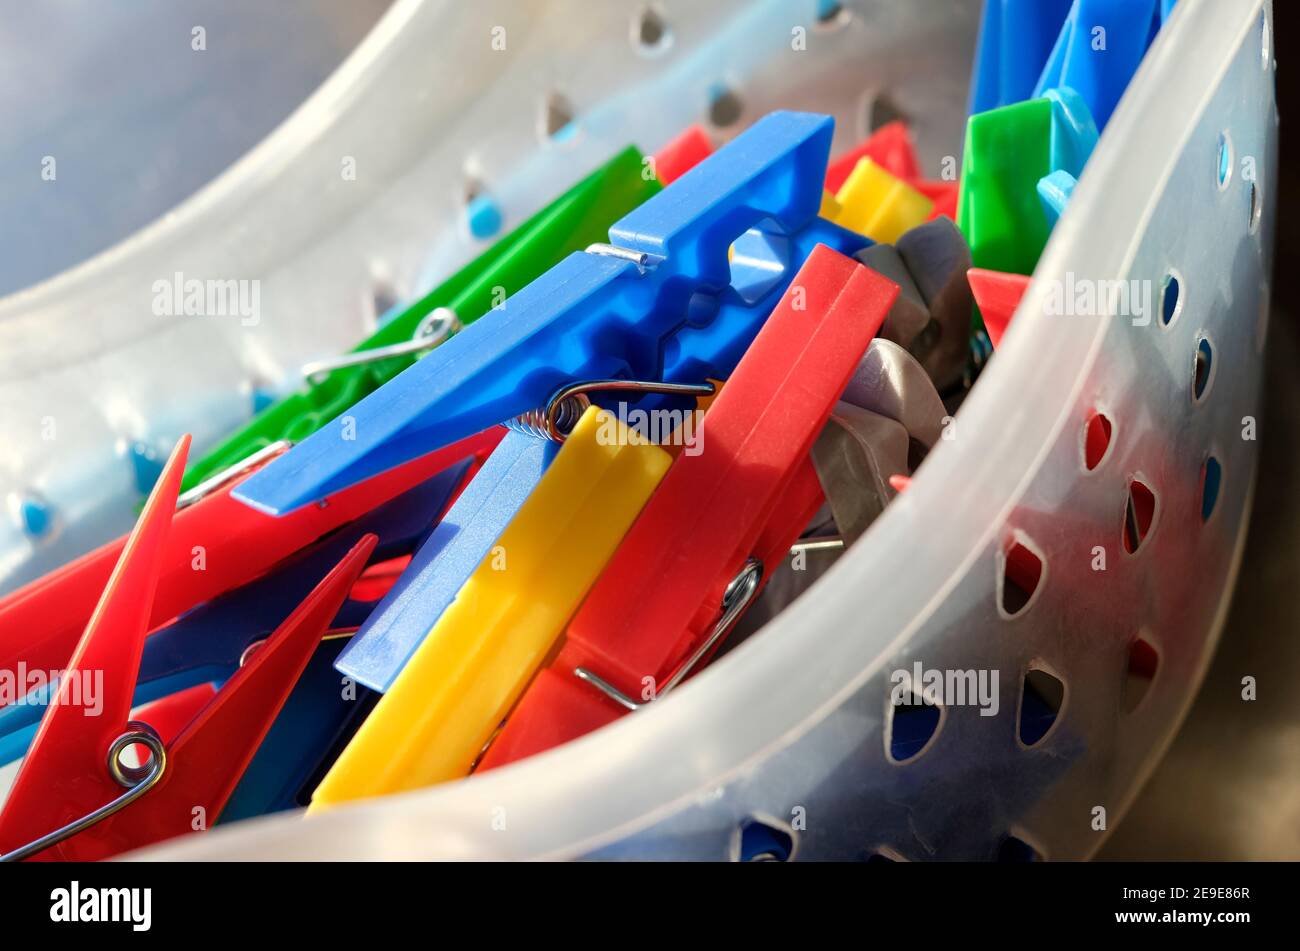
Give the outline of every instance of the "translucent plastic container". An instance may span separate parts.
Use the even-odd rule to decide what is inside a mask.
[[[1005,341],[960,412],[951,438],[930,455],[910,487],[813,587],[766,628],[660,702],[563,748],[464,781],[332,811],[308,821],[291,814],[222,829],[147,853],[167,858],[736,858],[746,824],[756,821],[789,834],[795,858],[991,858],[1011,852],[1064,860],[1089,856],[1113,826],[1165,749],[1195,693],[1218,636],[1240,559],[1252,496],[1257,451],[1249,421],[1257,416],[1271,268],[1277,162],[1270,5],[1261,0],[1181,0],[1117,110],[1049,244]],[[904,764],[889,759],[891,672],[924,668],[998,670],[1000,714],[983,718],[973,706],[946,708],[927,748]],[[1049,314],[1053,292],[1081,279],[1149,281],[1153,303],[1143,319]],[[1028,748],[1016,732],[1023,677],[1035,667],[1064,683],[1064,700],[1050,733]],[[926,33],[888,33],[887,9],[912,11],[923,21],[941,3],[852,5],[876,42],[925,77]],[[1003,582],[1006,551],[1018,543],[1041,559],[1041,577],[1024,607],[1009,615]],[[1158,658],[1154,678],[1136,706],[1125,677],[1139,638]],[[1111,423],[1101,459],[1086,451],[1085,432],[1095,412]],[[946,68],[966,74],[976,18],[948,13],[967,32],[965,60]]]

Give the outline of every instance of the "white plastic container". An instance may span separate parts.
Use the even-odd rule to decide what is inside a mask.
[[[332,811],[307,821],[294,814],[242,824],[144,853],[157,858],[378,859],[533,857],[735,858],[743,825],[753,818],[791,834],[794,858],[993,858],[1011,837],[1044,858],[1089,857],[1106,837],[1096,826],[1099,806],[1112,829],[1178,727],[1206,668],[1232,591],[1250,509],[1256,456],[1249,420],[1257,415],[1268,301],[1277,165],[1270,4],[1261,0],[1181,0],[1114,115],[1054,235],[1006,339],[956,419],[954,439],[940,443],[907,490],[823,578],[770,625],[661,702],[567,746],[465,781]],[[1000,715],[982,718],[975,707],[949,707],[925,751],[902,765],[888,759],[890,673],[918,661],[928,669],[991,669],[1000,672]],[[1048,315],[1049,296],[1072,279],[1150,281],[1157,311],[1148,321]],[[1015,731],[1022,678],[1032,666],[1051,672],[1066,688],[1053,730],[1028,749]],[[1043,576],[1028,604],[1012,618],[1000,606],[1004,551],[1016,540],[1042,557]],[[1124,688],[1130,645],[1140,636],[1158,653],[1158,670],[1141,704],[1127,713]],[[1122,543],[1128,495],[1134,479],[1154,490],[1154,514],[1141,546],[1131,555]],[[1095,469],[1084,464],[1084,427],[1095,410],[1113,424],[1108,449]],[[1213,455],[1223,476],[1213,509],[1203,520],[1203,466]],[[1166,324],[1159,298],[1168,274],[1176,275],[1180,295]],[[909,48],[904,34],[889,45],[921,72],[927,47]],[[1194,397],[1200,340],[1212,349]],[[883,4],[852,5],[868,22]]]

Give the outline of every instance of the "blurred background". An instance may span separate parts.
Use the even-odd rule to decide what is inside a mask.
[[[392,0],[109,0],[0,0],[0,207],[9,239],[0,258],[0,296],[51,277],[124,239],[193,194],[272,131],[331,73],[386,10]],[[43,157],[57,155],[60,187],[51,189],[41,175]],[[193,49],[195,26],[202,26],[202,56]]]
[[[381,16],[391,0],[133,0],[106,4],[100,0],[0,0],[0,210],[9,238],[0,261],[0,294],[8,294],[57,274],[124,239],[189,196],[264,138],[320,84]],[[1236,593],[1215,659],[1179,736],[1098,857],[1111,860],[1223,860],[1300,859],[1300,548],[1300,338],[1300,289],[1289,283],[1300,244],[1300,222],[1288,215],[1297,198],[1299,144],[1287,116],[1297,96],[1290,53],[1300,14],[1293,3],[1275,2],[1282,168],[1272,322],[1269,337],[1265,408],[1260,422],[1261,460],[1253,520]],[[63,188],[47,188],[40,175],[42,157],[57,154]],[[195,25],[203,25],[205,50],[196,67],[191,51]],[[1256,677],[1258,700],[1241,700],[1241,679]]]

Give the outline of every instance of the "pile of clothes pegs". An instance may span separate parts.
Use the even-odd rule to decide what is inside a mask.
[[[1001,340],[1037,260],[1126,84],[1173,4],[1169,0],[1004,0],[987,4],[960,177],[923,177],[905,123],[893,122],[831,162],[833,119],[786,111],[766,115],[716,152],[706,130],[692,127],[654,156],[628,147],[421,299],[398,307],[353,353],[314,366],[308,382],[193,463],[181,438],[130,533],[0,600],[0,670],[20,672],[0,704],[0,756],[15,775],[0,817],[3,858],[95,860],[225,822],[306,806],[309,813],[496,768],[579,737],[665,698],[688,677],[792,603],[880,514],[945,435],[962,399]],[[1094,57],[1099,24],[1111,45]]]

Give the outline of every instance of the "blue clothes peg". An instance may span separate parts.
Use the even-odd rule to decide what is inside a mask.
[[[1086,102],[1078,92],[1068,86],[1046,90],[1043,96],[1052,102],[1052,116],[1049,151],[1049,163],[1053,170],[1064,170],[1077,179],[1082,173],[1084,167],[1099,139],[1099,131]]]
[[[850,256],[870,241],[818,216],[833,127],[831,117],[778,111],[767,116],[610,228],[611,243],[573,254],[356,405],[350,411],[247,479],[232,495],[271,515],[285,513],[425,452],[545,404],[558,387],[577,381],[614,378],[697,383],[727,377],[813,247],[819,242]],[[649,395],[638,403],[643,408],[666,405],[670,398]],[[729,252],[734,242],[739,263],[734,274]]]
[[[972,81],[969,113],[975,114],[1032,98],[1036,84],[1060,33],[1073,0],[985,0]]]
[[[1064,211],[1077,183],[1075,177],[1063,170],[1057,170],[1039,180],[1037,190],[1050,226],[1054,227]]]
[[[1160,18],[1157,0],[1075,0],[1032,95],[1040,98],[1048,89],[1065,86],[1075,89],[1087,103],[1099,130],[1104,128],[1143,57],[1152,36],[1152,24]]]
[[[341,649],[348,643],[345,639],[323,641],[313,656],[219,817],[220,824],[305,806],[314,783],[309,782],[333,761],[329,751],[340,748],[378,698],[366,688],[348,685],[334,668]]]
[[[385,692],[474,570],[478,567],[538,482],[560,447],[557,443],[513,430],[502,440],[423,545],[402,574],[339,656],[337,670],[375,691]]]
[[[133,704],[137,706],[204,682],[222,683],[235,672],[247,648],[272,632],[363,535],[371,533],[380,538],[371,559],[376,563],[411,552],[428,536],[471,464],[467,460],[440,473],[327,537],[260,579],[199,606],[146,639]],[[35,691],[22,703],[0,708],[0,765],[23,756],[46,705]],[[343,603],[331,626],[338,628],[359,627],[376,604],[350,600]],[[41,688],[46,696],[53,688]]]
[[[1062,214],[1087,161],[1098,142],[1099,132],[1086,102],[1078,92],[1067,86],[1046,90],[1044,95],[1052,104],[1052,118],[1050,135],[1049,162],[1052,172],[1038,181],[1037,189],[1049,226],[1054,227]]]

